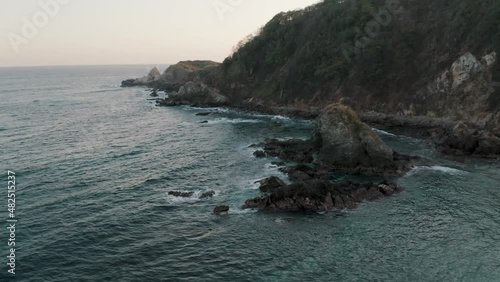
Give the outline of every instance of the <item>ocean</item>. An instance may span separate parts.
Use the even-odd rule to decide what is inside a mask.
[[[396,180],[406,191],[391,197],[362,204],[359,208],[320,214],[263,213],[240,209],[245,200],[260,195],[255,181],[273,175],[285,178],[272,163],[273,159],[254,159],[250,146],[268,138],[307,138],[314,128],[311,122],[276,116],[244,114],[225,109],[200,109],[188,107],[158,108],[145,88],[120,88],[120,80],[145,75],[149,66],[83,66],[79,67],[50,67],[0,68],[0,149],[3,190],[0,194],[2,228],[0,232],[1,269],[0,281],[489,281],[500,281],[500,164],[496,161],[472,159],[461,162],[443,158],[423,140],[377,131],[394,150],[423,157],[430,165],[415,167],[408,175]],[[15,276],[8,272],[9,240],[7,195],[9,170],[16,174]],[[227,204],[232,208],[227,216],[212,215],[214,206]],[[177,198],[166,195],[170,191],[196,192],[192,198]],[[200,193],[215,190],[214,198],[199,199]],[[204,111],[214,112],[208,116],[195,116]],[[338,175],[339,180],[350,176]]]

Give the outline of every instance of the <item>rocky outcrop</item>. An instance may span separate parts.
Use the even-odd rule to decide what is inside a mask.
[[[456,59],[449,68],[443,70],[440,75],[426,85],[426,87],[416,92],[414,105],[415,111],[407,113],[410,115],[423,115],[431,117],[446,117],[451,120],[456,121],[465,121],[470,122],[481,128],[493,130],[500,125],[499,112],[497,107],[495,107],[496,85],[492,78],[492,74],[491,69],[497,60],[497,52],[486,53],[482,57],[477,58],[468,51]]]
[[[128,79],[124,81],[122,81],[122,87],[144,86],[148,86],[154,83],[160,78],[161,74],[157,67],[154,67],[149,73],[148,75],[141,78],[135,79]]]
[[[350,182],[340,183],[332,183],[328,181],[316,180],[298,182],[275,189],[271,194],[245,201],[244,209],[257,209],[261,211],[298,212],[300,211],[321,212],[329,211],[335,209],[351,209],[357,207],[358,204],[364,201],[372,201],[383,197],[392,195],[403,190],[401,187],[387,180],[378,184],[371,183],[367,184],[354,183]]]
[[[225,205],[223,205],[215,207],[213,213],[216,215],[227,214],[229,211],[230,207]]]
[[[379,113],[370,112],[361,114],[363,120],[379,128],[392,131],[401,134],[419,137],[420,138],[429,138],[439,151],[446,155],[457,156],[462,156],[473,155],[479,157],[497,158],[500,157],[500,132],[485,129],[470,121],[458,122],[447,119],[426,117],[422,116],[416,117],[404,116],[386,115]]]
[[[469,155],[474,154],[487,157],[496,157],[496,155],[500,154],[500,138],[487,131],[470,128],[465,123],[459,123],[452,128],[444,129],[436,129],[432,131],[432,139],[439,149],[447,154],[460,155]]]
[[[211,61],[182,61],[176,64],[169,67],[165,71],[158,79],[156,87],[157,87],[161,90],[169,92],[170,91],[179,91],[180,87],[191,81],[198,82],[202,81],[204,76],[204,72],[209,69],[219,66],[221,64]]]
[[[122,82],[122,87],[145,86],[153,88],[162,91],[178,91],[181,86],[191,81],[200,82],[203,80],[204,72],[208,69],[219,66],[221,64],[211,61],[182,61],[174,65],[168,67],[162,75],[156,67],[151,70],[147,76],[135,79],[128,79]]]
[[[334,104],[325,108],[323,112],[317,120],[316,134],[319,144],[319,151],[316,161],[323,165],[347,169],[359,167],[368,168],[394,168],[394,153],[380,138],[374,131],[360,120],[355,112],[347,106],[339,104]]]
[[[158,104],[160,106],[169,106],[188,105],[200,107],[217,107],[227,105],[229,101],[225,96],[220,94],[214,89],[209,87],[205,84],[190,81],[181,86],[178,92],[172,92],[168,93],[168,97],[164,100],[160,100]]]
[[[273,190],[278,188],[284,186],[285,184],[280,178],[273,176],[256,182],[256,183],[260,184],[259,190],[264,193],[268,193],[273,191]]]
[[[277,157],[281,159],[286,160],[293,161],[301,163],[306,162],[312,162],[316,147],[314,143],[310,140],[306,140],[306,141],[298,139],[286,140],[282,141],[277,139],[267,139],[262,143],[257,146],[263,147],[264,152],[258,150],[253,154],[260,157],[270,156],[268,157]]]
[[[314,136],[308,140],[290,140],[282,141],[275,139],[268,139],[259,145],[264,151],[266,155],[300,163],[310,164],[312,172],[302,171],[286,171],[292,180],[305,180],[309,178],[325,177],[325,172],[338,171],[351,174],[378,175],[402,175],[411,168],[412,158],[393,152],[370,127],[363,123],[352,109],[347,106],[338,104],[332,104],[324,109],[323,113],[317,118]],[[262,152],[257,151],[258,155],[262,157]]]

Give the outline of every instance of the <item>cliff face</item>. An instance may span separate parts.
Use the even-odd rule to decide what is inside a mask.
[[[304,105],[319,106],[342,100],[358,111],[370,111],[407,116],[417,116],[441,117],[456,120],[467,120],[500,132],[500,66],[497,57],[500,51],[500,2],[493,0],[362,0],[340,1],[327,0],[303,10],[279,14],[261,29],[259,34],[239,44],[238,50],[224,61],[223,65],[207,76],[206,82],[236,101],[257,98],[279,105]]]
[[[191,81],[200,84],[202,88],[225,96],[227,102],[233,105],[269,105],[300,109],[321,108],[325,105],[341,101],[359,112],[375,112],[409,117],[418,116],[442,118],[454,121],[464,121],[500,134],[500,52],[500,1],[496,0],[326,0],[305,9],[278,14],[255,35],[239,43],[237,50],[221,64],[209,61],[181,62],[168,68],[161,76],[146,77],[141,80],[127,81],[131,85],[143,84],[168,92],[179,91],[180,87]]]

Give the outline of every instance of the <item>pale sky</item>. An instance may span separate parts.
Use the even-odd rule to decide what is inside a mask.
[[[246,36],[256,31],[277,13],[305,7],[320,1],[318,0],[0,0],[0,67],[11,66],[83,65],[134,64],[169,64],[184,60],[207,59],[221,61],[229,55],[233,46]]]

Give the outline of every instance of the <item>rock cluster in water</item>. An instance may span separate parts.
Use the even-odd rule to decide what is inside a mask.
[[[260,189],[269,192],[260,197],[245,201],[244,209],[254,208],[260,211],[302,211],[323,212],[335,209],[355,208],[360,203],[366,200],[370,201],[402,191],[401,187],[387,180],[377,184],[364,184],[349,182],[339,183],[335,183],[325,180],[310,179],[310,180],[295,182],[289,185],[283,185],[270,189]]]
[[[257,157],[277,157],[284,160],[300,164],[280,167],[281,172],[287,173],[293,184],[287,185],[280,179],[274,176],[260,181],[260,191],[265,194],[261,197],[246,201],[244,208],[256,208],[261,211],[309,211],[320,212],[334,209],[353,208],[359,203],[365,200],[374,200],[404,190],[398,185],[387,179],[378,184],[372,183],[367,184],[350,182],[336,183],[331,182],[332,174],[336,172],[381,176],[401,176],[411,168],[411,163],[415,158],[399,154],[390,149],[373,130],[361,121],[353,110],[347,106],[339,104],[332,104],[326,108],[316,121],[316,127],[314,135],[310,140],[292,140],[282,141],[274,139],[269,139],[259,145],[264,148],[253,153]]]

